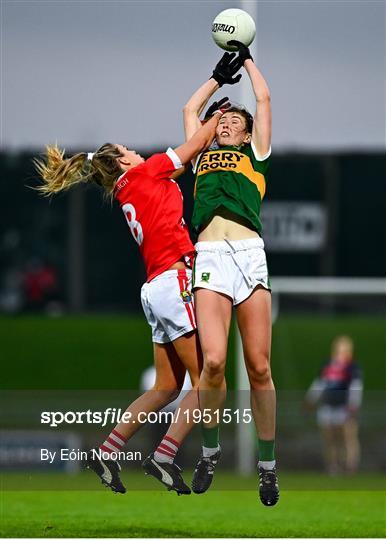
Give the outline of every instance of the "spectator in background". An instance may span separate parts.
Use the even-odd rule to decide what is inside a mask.
[[[27,262],[26,268],[23,277],[23,285],[25,301],[25,308],[29,311],[44,311],[51,315],[52,307],[57,306],[58,284],[57,273],[55,268],[51,265],[43,261],[36,257],[34,257]]]
[[[317,421],[320,428],[324,444],[325,459],[328,473],[334,475],[342,470],[351,474],[357,471],[360,458],[360,445],[358,437],[358,414],[361,404],[363,387],[361,370],[353,359],[354,348],[352,339],[347,336],[338,336],[333,340],[330,360],[322,366],[319,375],[313,382],[306,395],[306,406],[317,406]]]

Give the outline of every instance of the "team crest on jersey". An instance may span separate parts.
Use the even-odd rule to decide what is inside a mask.
[[[203,272],[201,275],[201,282],[209,282],[210,274],[210,272]]]
[[[181,297],[184,303],[191,303],[192,301],[192,295],[190,291],[186,290],[185,290],[181,292]]]

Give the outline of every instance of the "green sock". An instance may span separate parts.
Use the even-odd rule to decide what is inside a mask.
[[[203,442],[203,446],[207,448],[217,448],[219,445],[219,425],[212,427],[206,427],[202,424],[201,423],[201,427]]]
[[[259,460],[262,461],[271,461],[275,460],[275,440],[266,440],[258,439],[259,456]]]

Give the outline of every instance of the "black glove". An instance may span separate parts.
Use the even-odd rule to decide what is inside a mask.
[[[238,56],[235,59],[236,53],[230,53],[226,52],[216,66],[211,77],[216,80],[220,87],[224,84],[230,84],[232,85],[238,83],[241,78],[241,74],[234,77],[238,70],[242,67],[243,63]]]
[[[238,41],[234,40],[232,40],[227,42],[227,45],[237,47],[239,54],[239,58],[242,63],[242,65],[244,64],[245,60],[250,59],[253,61],[253,59],[248,47],[247,47],[242,43]]]
[[[228,97],[225,97],[218,101],[219,102],[215,101],[213,102],[206,112],[204,117],[204,121],[205,121],[209,120],[214,113],[218,110],[223,110],[221,111],[228,109],[231,105]]]

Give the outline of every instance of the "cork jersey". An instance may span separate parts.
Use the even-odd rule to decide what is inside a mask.
[[[215,213],[217,209],[224,208],[246,219],[249,223],[252,229],[260,233],[262,229],[260,218],[260,209],[262,200],[265,194],[266,186],[266,177],[270,162],[270,151],[267,157],[260,161],[256,158],[257,154],[253,143],[240,146],[224,146],[218,149],[208,151],[202,154],[195,167],[196,180],[195,189],[195,202],[192,223],[193,227],[198,231],[207,225]]]
[[[153,155],[146,161],[124,173],[117,182],[114,194],[123,211],[132,234],[138,245],[145,264],[148,282],[186,256],[193,256],[194,248],[190,238],[187,226],[183,218],[183,201],[182,194],[178,185],[175,181],[169,178],[174,171],[182,166],[176,153],[170,149],[165,153]]]

